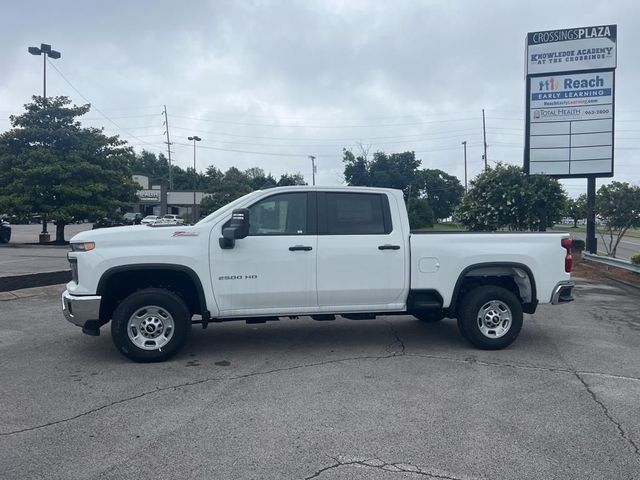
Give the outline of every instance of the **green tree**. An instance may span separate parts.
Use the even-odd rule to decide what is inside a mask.
[[[207,191],[210,195],[204,198],[201,203],[201,208],[202,212],[207,214],[248,193],[255,190],[278,186],[301,185],[306,185],[304,178],[301,173],[291,174],[286,173],[281,175],[280,179],[276,182],[275,178],[270,174],[265,174],[264,170],[258,167],[254,167],[241,171],[235,167],[229,168],[224,174],[219,170],[211,166],[208,168],[205,176],[207,180]]]
[[[387,155],[383,152],[376,152],[370,161],[366,149],[361,148],[361,154],[355,155],[351,150],[343,149],[344,175],[348,184],[354,186],[366,186],[392,188],[402,190],[408,209],[411,228],[416,229],[433,225],[434,213],[431,207],[431,201],[428,188],[434,185],[426,182],[433,180],[434,175],[428,174],[426,170],[418,170],[422,161],[415,158],[415,152],[411,151]],[[437,198],[435,190],[431,187],[431,193]]]
[[[544,231],[560,219],[565,202],[566,195],[560,183],[555,179],[540,175],[528,176],[517,166],[499,164],[492,168],[488,168],[471,181],[469,191],[455,211],[457,219],[470,230],[479,231],[492,231],[503,228],[516,231],[532,230]]]
[[[3,188],[0,198],[0,210],[16,214],[38,213],[54,221],[56,225],[56,242],[64,243],[64,228],[72,219],[93,219],[106,216],[112,216],[122,207],[134,200],[136,188],[132,180],[129,165],[134,152],[116,137],[109,137],[97,128],[83,128],[76,118],[85,114],[90,110],[90,105],[70,106],[71,102],[67,97],[42,98],[34,96],[32,103],[25,105],[25,113],[10,117],[12,129],[0,135],[0,184]]]
[[[169,172],[168,160],[161,152],[157,157],[155,153],[144,150],[139,154],[135,154],[130,161],[130,168],[134,174],[139,174],[146,175],[156,183],[161,183],[168,184]],[[180,167],[173,165],[172,170],[174,171]]]
[[[417,182],[422,194],[426,197],[433,212],[433,217],[438,221],[452,216],[455,208],[460,202],[464,193],[464,188],[457,177],[450,175],[443,171],[438,169],[425,169],[418,171],[418,178]]]
[[[281,176],[277,183],[277,186],[288,186],[307,185],[302,174],[298,172],[299,173],[291,174],[285,173],[281,175]]]
[[[256,190],[274,187],[277,185],[275,178],[271,174],[265,175],[264,170],[258,167],[253,167],[244,171],[247,176],[252,190]]]
[[[388,155],[383,152],[376,152],[370,161],[367,157],[367,153],[364,149],[361,155],[356,156],[349,149],[343,149],[343,161],[345,165],[344,175],[348,185],[359,186],[366,186],[392,188],[402,190],[406,199],[410,197],[419,197],[420,187],[418,180],[418,171],[421,161],[415,158],[415,152],[410,151]]]
[[[434,222],[434,213],[427,199],[423,198],[417,198],[409,201],[407,205],[410,228],[413,230],[433,226]]]
[[[231,167],[220,177],[216,174],[214,175],[218,178],[214,181],[210,182],[207,191],[210,195],[204,198],[201,203],[201,209],[203,214],[207,214],[254,190],[251,184],[251,177],[245,172],[241,171],[235,167]],[[211,168],[206,172],[214,174],[214,169]]]
[[[602,185],[598,190],[596,197],[596,213],[601,222],[600,232],[607,254],[615,258],[618,246],[628,229],[634,227],[640,227],[640,187],[632,186],[625,182],[618,182],[614,181],[607,185]]]
[[[568,198],[565,205],[563,216],[570,217],[574,223],[573,228],[577,228],[577,222],[584,219],[587,217],[586,200],[586,194],[582,194],[576,199]]]

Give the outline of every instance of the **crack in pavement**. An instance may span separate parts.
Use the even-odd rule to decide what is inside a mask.
[[[389,325],[391,332],[395,338],[395,342],[389,345],[387,348],[388,351],[394,344],[399,344],[401,348],[401,352],[393,352],[393,356],[404,356],[406,353],[406,349],[404,341],[400,337],[397,330],[392,322],[384,321]]]
[[[377,469],[393,473],[399,473],[412,474],[420,476],[427,477],[434,479],[451,480],[464,480],[471,477],[456,477],[440,472],[430,471],[422,467],[408,463],[389,463],[377,458],[360,458],[354,457],[341,456],[333,459],[335,463],[319,470],[310,476],[306,477],[305,480],[311,480],[319,477],[328,471],[347,466],[357,466]]]
[[[222,377],[209,377],[198,380],[158,388],[151,390],[106,404],[67,418],[30,427],[7,432],[0,432],[0,436],[6,436],[35,430],[56,425],[77,419],[116,405],[124,403],[157,393],[212,382],[248,378],[294,370],[345,362],[361,360],[377,360],[389,358],[393,358],[397,354],[391,354],[380,356],[357,356],[312,363],[279,368],[258,372],[253,372],[239,375]]]
[[[631,446],[637,456],[640,456],[638,445],[628,436],[622,427],[621,423],[617,421],[612,417],[603,401],[599,400],[589,385],[583,377],[588,375],[595,376],[599,376],[611,379],[620,379],[636,381],[640,381],[640,378],[636,377],[618,375],[599,372],[587,371],[580,371],[574,368],[570,368],[572,365],[566,360],[562,351],[558,346],[554,337],[548,334],[542,329],[543,333],[547,339],[550,345],[552,345],[561,361],[569,367],[562,370],[572,373],[579,381],[589,394],[592,399],[602,410],[604,414],[610,422],[614,424],[620,438]],[[599,315],[591,313],[597,318]],[[600,320],[603,321],[603,316]]]
[[[617,429],[619,436],[629,444],[634,450],[636,455],[640,456],[640,450],[638,446],[627,434],[623,428],[621,423],[614,419],[606,406],[602,401],[598,399],[595,393],[588,384],[581,376],[579,372],[574,372],[575,375],[587,391],[591,396],[594,402],[598,404],[601,408],[604,414],[610,422],[614,424]]]
[[[230,381],[267,375],[301,369],[355,361],[391,359],[405,357],[414,357],[491,367],[508,368],[556,373],[560,373],[577,376],[586,388],[586,384],[579,375],[591,375],[617,379],[640,381],[640,378],[609,374],[600,372],[582,372],[563,367],[550,367],[522,364],[479,360],[474,356],[460,358],[443,355],[428,354],[406,353],[406,346],[393,326],[392,333],[401,348],[400,352],[392,352],[386,355],[367,355],[350,357],[278,368],[274,369],[231,376],[209,377],[198,380],[171,385],[150,390],[105,404],[66,418],[29,427],[0,433],[0,437],[4,437],[36,430],[72,421],[98,412],[105,409],[161,392],[179,389],[211,382]],[[623,438],[632,444],[637,454],[638,448],[634,442],[627,438],[620,425],[609,416],[606,407],[596,399],[592,391],[587,387],[595,401],[601,405],[607,415],[618,427],[623,434]]]

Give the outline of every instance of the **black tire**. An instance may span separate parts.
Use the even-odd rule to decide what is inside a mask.
[[[523,321],[522,305],[517,297],[510,291],[504,288],[496,286],[480,286],[470,291],[462,298],[458,313],[458,327],[463,337],[477,348],[487,350],[495,350],[505,348],[515,341],[521,330]]]
[[[9,243],[11,235],[11,231],[7,229],[3,229],[1,230],[0,231],[0,243]]]
[[[440,311],[423,311],[421,312],[414,312],[412,315],[419,320],[426,323],[435,323],[440,321],[444,319],[445,317],[444,313]]]
[[[179,351],[186,341],[191,329],[191,313],[183,300],[171,291],[155,288],[150,288],[135,292],[127,297],[119,304],[114,313],[111,324],[111,332],[113,341],[118,350],[128,358],[137,362],[159,362],[169,359]]]

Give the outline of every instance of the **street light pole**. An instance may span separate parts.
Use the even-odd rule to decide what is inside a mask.
[[[483,138],[484,152],[483,157],[485,166],[485,170],[487,170],[487,161],[488,163],[487,154],[487,149],[486,134],[485,115],[485,111],[486,110],[482,109],[483,130]]]
[[[46,71],[47,57],[54,59],[62,58],[60,52],[53,50],[49,44],[41,44],[41,47],[28,47],[28,52],[33,55],[43,55],[43,98],[45,105],[47,101],[46,84]],[[42,226],[43,228],[40,239],[41,243],[50,241],[49,240],[47,225],[47,218],[46,214],[42,214]]]
[[[187,140],[193,141],[194,153],[194,162],[193,167],[194,171],[193,176],[193,222],[195,225],[197,219],[196,214],[196,182],[197,178],[196,167],[196,142],[203,140],[199,137],[194,135],[195,136],[189,136]]]
[[[465,174],[464,178],[465,182],[465,194],[468,190],[467,185],[467,141],[463,141],[462,143],[464,150],[464,165],[465,171],[464,169]]]
[[[28,47],[28,52],[33,55],[43,55],[43,97],[45,101],[47,97],[46,90],[46,71],[47,57],[54,59],[58,59],[61,58],[61,53],[52,49],[50,45],[42,43],[40,47]]]

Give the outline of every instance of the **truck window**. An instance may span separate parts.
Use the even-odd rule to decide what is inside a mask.
[[[380,194],[350,193],[335,193],[327,192],[325,196],[326,212],[326,234],[335,235],[387,234],[391,232],[391,223],[387,196]]]
[[[249,235],[253,236],[266,235],[303,235],[307,233],[307,193],[286,193],[272,196],[262,200],[250,207],[250,224]]]

